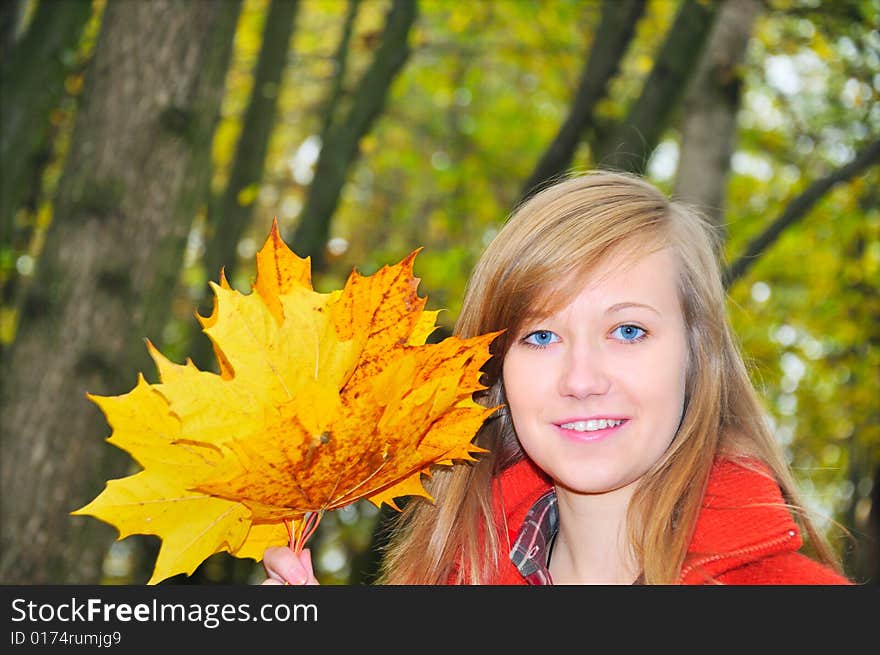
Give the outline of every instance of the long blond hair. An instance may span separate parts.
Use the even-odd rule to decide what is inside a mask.
[[[686,325],[689,352],[683,420],[669,449],[641,480],[628,512],[629,535],[646,583],[677,583],[714,458],[719,455],[764,463],[779,484],[819,559],[840,568],[832,549],[805,514],[783,454],[764,421],[764,413],[726,319],[726,299],[716,255],[718,246],[712,226],[690,207],[671,200],[639,176],[609,171],[593,171],[558,181],[521,203],[487,248],[473,271],[454,333],[464,338],[506,328],[493,344],[492,357],[484,368],[487,390],[479,400],[491,407],[505,401],[501,369],[510,342],[526,316],[558,310],[579,290],[572,288],[549,294],[569,274],[585,276],[612,252],[637,257],[669,247],[678,259],[680,299]],[[476,462],[439,468],[426,484],[436,502],[414,498],[396,518],[384,555],[380,584],[484,584],[497,576],[502,539],[492,504],[493,478],[507,467],[524,457],[508,414],[502,411],[484,424],[475,441],[490,451]]]

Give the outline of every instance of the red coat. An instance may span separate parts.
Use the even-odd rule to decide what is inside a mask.
[[[848,579],[799,552],[803,543],[799,530],[790,513],[784,506],[780,488],[773,480],[729,460],[717,460],[712,469],[703,503],[682,571],[681,580],[683,584],[715,583],[748,585],[767,584],[793,585],[810,584],[852,584]],[[526,514],[534,502],[550,488],[550,481],[527,459],[512,466],[502,473],[499,482],[510,543],[514,542]],[[509,559],[506,540],[503,545],[502,569],[497,584],[526,584],[525,580]],[[500,516],[499,490],[496,486],[496,515]]]

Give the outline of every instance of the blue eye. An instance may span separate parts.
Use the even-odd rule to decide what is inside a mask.
[[[525,336],[522,340],[527,344],[540,347],[543,347],[555,342],[559,341],[558,335],[548,330],[537,330]]]
[[[641,340],[646,335],[646,331],[644,329],[634,325],[626,324],[618,327],[612,332],[612,336],[626,343],[633,343]]]

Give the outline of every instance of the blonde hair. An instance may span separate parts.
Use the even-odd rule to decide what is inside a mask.
[[[783,453],[763,420],[764,413],[727,321],[724,291],[716,255],[718,246],[712,226],[695,210],[669,199],[641,177],[620,172],[593,171],[556,182],[521,203],[484,252],[469,281],[455,333],[462,338],[506,328],[492,345],[493,356],[483,369],[487,390],[479,400],[491,407],[505,401],[501,370],[511,337],[517,333],[525,317],[561,309],[579,289],[551,290],[570,275],[586,276],[612,252],[636,258],[669,247],[678,260],[680,299],[687,331],[689,354],[683,418],[670,448],[642,479],[631,503],[628,519],[629,536],[647,584],[677,583],[715,455],[763,464],[781,487],[785,501],[793,509],[819,559],[839,568],[833,551],[803,511]],[[490,451],[475,463],[439,468],[426,485],[436,502],[414,498],[395,519],[384,557],[379,582],[387,584],[485,584],[497,576],[504,518],[493,516],[493,480],[502,470],[524,457],[508,414],[502,411],[486,422],[475,441]]]

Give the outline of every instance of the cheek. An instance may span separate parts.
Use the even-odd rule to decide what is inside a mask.
[[[511,413],[519,404],[520,396],[522,395],[521,382],[523,378],[517,358],[508,356],[504,359],[502,374],[502,381],[507,402]]]
[[[691,357],[687,339],[683,333],[680,345],[680,350],[676,360],[676,370],[679,372],[676,378],[679,414],[683,408],[686,391],[687,381]]]
[[[531,414],[536,407],[541,405],[541,401],[547,376],[537,372],[526,353],[518,353],[513,355],[509,354],[504,361],[502,376],[507,403],[512,418],[516,419]]]
[[[652,406],[653,411],[658,415],[667,415],[678,424],[683,406],[686,386],[688,354],[684,343],[676,343],[674,347],[654,350],[648,359],[640,360],[637,365],[630,367],[626,373],[630,391],[636,398],[641,398],[644,403]]]
[[[688,359],[688,351],[686,346],[683,342],[680,347],[658,362],[652,381],[653,390],[651,396],[666,428],[670,430],[670,442],[682,420],[685,399]]]

